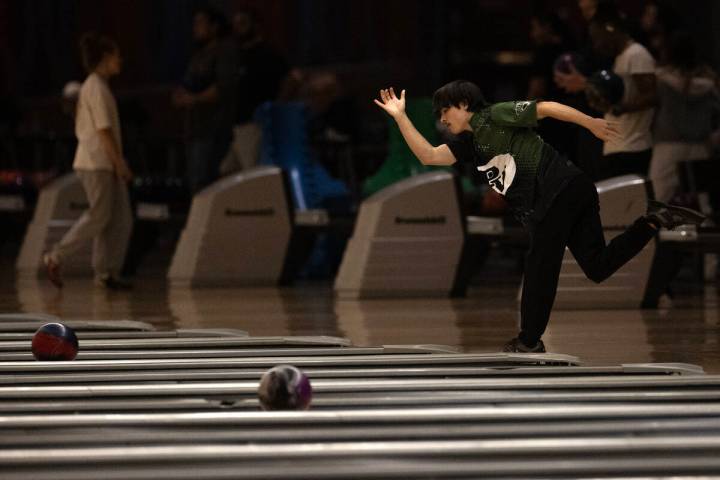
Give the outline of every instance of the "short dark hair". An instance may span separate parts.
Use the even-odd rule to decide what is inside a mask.
[[[239,8],[235,9],[232,13],[231,17],[234,17],[235,15],[242,14],[247,15],[251,20],[253,24],[260,23],[261,18],[257,10],[251,6],[245,5]]]
[[[590,24],[603,29],[620,33],[629,33],[629,28],[627,22],[620,14],[618,11],[610,10],[611,9],[604,11],[598,11],[593,17],[590,22]]]
[[[535,19],[539,24],[550,27],[553,32],[557,34],[565,34],[563,21],[561,19],[557,14],[550,12],[542,11],[538,11],[533,14],[531,18]]]
[[[691,72],[698,67],[700,63],[698,57],[696,45],[693,37],[691,33],[685,30],[677,30],[671,34],[668,42],[667,55],[669,64],[686,72]]]
[[[447,84],[436,90],[433,96],[433,111],[436,116],[440,116],[443,108],[448,108],[452,106],[459,107],[461,103],[467,103],[469,111],[476,112],[485,107],[487,103],[479,87],[475,84],[469,81],[463,80],[457,80]]]
[[[87,73],[92,73],[97,67],[105,55],[115,52],[118,48],[116,42],[108,36],[91,31],[83,34],[80,39],[80,51],[83,65]]]
[[[220,10],[209,4],[202,4],[193,10],[193,15],[202,15],[206,17],[210,24],[214,25],[217,29],[217,35],[221,38],[226,36],[230,31],[230,24],[226,15]]]

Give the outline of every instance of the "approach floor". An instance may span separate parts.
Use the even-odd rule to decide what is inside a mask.
[[[76,320],[113,320],[126,319],[151,323],[162,329],[200,328],[234,328],[248,331],[255,335],[328,335],[348,338],[354,345],[439,344],[455,346],[466,352],[494,352],[516,333],[517,317],[516,295],[520,277],[505,265],[493,265],[475,281],[466,299],[335,300],[330,282],[318,282],[283,288],[242,288],[176,289],[168,287],[160,271],[152,268],[139,271],[134,290],[128,292],[108,292],[94,287],[89,279],[67,279],[65,288],[60,294],[44,278],[16,279],[8,257],[0,262],[0,312],[42,312]],[[600,365],[645,362],[686,362],[702,366],[707,373],[720,373],[720,320],[717,284],[684,283],[679,281],[672,304],[666,303],[657,310],[557,310],[553,312],[549,328],[544,339],[549,351],[580,356],[586,365]]]

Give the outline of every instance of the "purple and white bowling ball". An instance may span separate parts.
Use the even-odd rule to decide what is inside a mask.
[[[281,365],[274,367],[263,374],[258,390],[259,401],[263,410],[307,410],[312,400],[312,388],[309,378],[298,368],[288,365]]]

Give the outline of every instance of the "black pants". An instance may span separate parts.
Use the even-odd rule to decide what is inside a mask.
[[[643,151],[631,152],[620,152],[607,155],[600,158],[601,165],[598,166],[597,173],[598,179],[605,179],[628,174],[636,174],[647,177],[652,156],[652,149],[648,149]]]
[[[653,237],[656,231],[641,217],[624,232],[606,244],[599,214],[599,198],[594,184],[586,174],[581,174],[573,179],[558,195],[543,220],[530,230],[530,248],[526,255],[525,268],[521,304],[521,326],[520,339],[527,345],[532,346],[540,339],[546,328],[556,293],[559,275],[566,245],[570,249],[586,276],[593,281],[598,283],[606,279],[637,254]]]

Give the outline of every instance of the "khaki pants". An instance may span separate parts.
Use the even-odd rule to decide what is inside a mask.
[[[128,193],[127,185],[112,172],[104,171],[77,170],[76,173],[81,181],[89,202],[89,207],[65,235],[59,243],[54,246],[50,253],[53,260],[60,264],[69,255],[79,250],[91,240],[93,240],[93,266],[96,276],[118,275],[122,268],[133,223],[132,213]]]
[[[670,202],[675,195],[683,193],[680,182],[679,163],[685,161],[704,160],[710,158],[711,153],[707,145],[702,143],[668,142],[660,142],[655,144],[649,170],[649,176],[652,182],[655,198],[664,202]],[[718,254],[706,253],[704,256],[705,270],[705,280],[713,280],[717,277]],[[709,204],[704,204],[699,197],[700,202],[699,206],[701,211],[706,214],[712,213],[712,209]]]
[[[653,189],[656,199],[665,202],[669,202],[677,193],[685,193],[680,191],[681,187],[678,169],[680,162],[684,161],[701,160],[709,158],[710,154],[706,145],[694,143],[672,142],[661,142],[654,146],[652,158],[649,170],[649,176],[652,182]]]
[[[233,173],[240,171],[245,170],[258,164],[260,155],[260,145],[262,137],[262,130],[260,126],[251,122],[233,127],[233,140],[228,153],[220,165],[220,174],[224,176]]]

